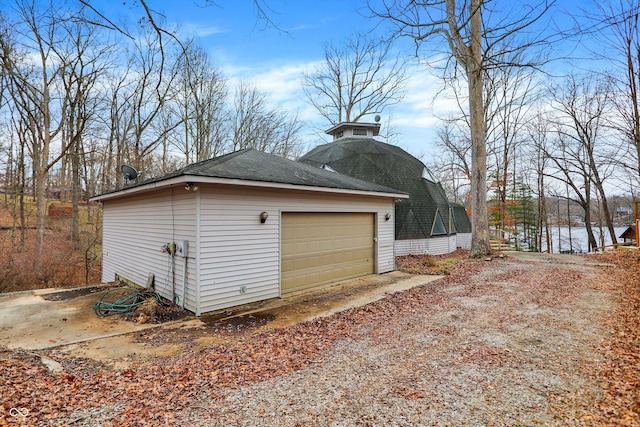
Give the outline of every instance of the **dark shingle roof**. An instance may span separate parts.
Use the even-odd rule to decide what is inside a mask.
[[[453,211],[454,219],[456,225],[456,229],[457,233],[472,233],[472,225],[469,217],[464,206],[460,204],[456,203],[450,203]]]
[[[182,176],[193,177],[192,181],[198,181],[196,177],[207,177],[275,183],[374,192],[397,194],[402,193],[389,187],[365,181],[346,175],[318,168],[281,157],[262,152],[254,149],[246,149],[189,165],[161,176],[149,179],[126,187],[127,190],[133,188]]]
[[[399,147],[370,138],[353,138],[347,137],[316,147],[297,161],[318,167],[327,166],[341,173],[396,189],[409,194],[411,198],[395,203],[396,240],[428,238],[439,233],[434,225],[438,214],[443,222],[445,234],[456,232],[449,228],[449,204],[445,192],[440,183],[435,181],[426,167],[422,162]]]

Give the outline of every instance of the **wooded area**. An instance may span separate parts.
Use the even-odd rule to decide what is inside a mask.
[[[416,58],[432,67],[423,67],[425,73],[437,72],[442,78],[443,91],[453,96],[460,112],[441,119],[438,153],[427,153],[422,159],[437,173],[451,200],[464,203],[474,219],[475,255],[488,253],[488,228],[516,229],[508,210],[526,199],[527,221],[534,231],[536,250],[547,250],[542,237],[554,220],[545,201],[558,198],[580,204],[592,247],[598,247],[592,223],[600,222],[613,234],[611,196],[636,197],[640,174],[640,110],[637,91],[640,66],[638,0],[613,0],[601,3],[597,10],[580,10],[581,23],[555,27],[548,18],[549,13],[562,14],[565,22],[572,20],[553,2],[538,2],[528,12],[511,5],[498,12],[486,1],[435,0],[408,4],[402,0],[387,9],[371,0],[372,23],[383,21],[397,24],[384,38],[355,35],[343,45],[326,45],[324,66],[306,71],[304,92],[329,126],[343,120],[364,120],[403,100],[409,64]],[[79,259],[99,258],[99,208],[85,204],[91,196],[123,186],[122,164],[128,164],[140,171],[140,179],[156,176],[194,162],[249,147],[294,159],[317,142],[301,139],[302,122],[296,114],[275,106],[249,80],[232,87],[196,39],[183,40],[143,1],[137,4],[143,17],[138,23],[115,23],[103,12],[82,1],[56,5],[29,0],[14,0],[11,14],[0,14],[0,177],[5,207],[3,245],[13,249],[5,256],[9,270],[20,252],[30,250],[31,270],[41,285],[46,281],[43,265],[50,254],[45,242],[56,228],[72,250],[86,253]],[[571,66],[571,57],[555,50],[557,40],[575,40],[578,47],[580,38],[588,42],[581,45],[602,68],[584,69]],[[69,220],[53,227],[46,214],[52,199],[72,205]],[[406,36],[416,41],[416,51],[397,54],[393,41]]]
[[[140,171],[140,180],[163,174],[184,165],[249,147],[284,156],[295,157],[300,147],[298,136],[301,125],[296,116],[269,105],[264,95],[250,83],[244,82],[235,88],[229,88],[225,77],[212,66],[210,58],[194,40],[179,40],[158,27],[163,22],[137,26],[130,32],[105,25],[105,17],[91,7],[71,3],[62,7],[28,0],[18,0],[13,5],[15,12],[11,17],[0,15],[0,106],[2,189],[8,215],[2,225],[11,229],[2,243],[14,252],[33,251],[29,258],[38,283],[43,285],[48,255],[45,239],[61,240],[77,250],[89,250],[83,245],[81,212],[89,212],[89,222],[97,227],[84,233],[91,233],[92,251],[99,242],[99,220],[93,216],[97,207],[82,208],[90,197],[123,186],[122,164],[128,164]],[[53,234],[47,220],[47,207],[52,199],[72,204],[67,237]],[[35,227],[35,237],[24,230]],[[29,237],[36,240],[27,244]]]

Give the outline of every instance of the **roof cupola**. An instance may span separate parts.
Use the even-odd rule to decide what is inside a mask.
[[[332,136],[334,141],[343,138],[372,138],[379,135],[380,123],[349,122],[343,122],[325,131],[325,133]]]

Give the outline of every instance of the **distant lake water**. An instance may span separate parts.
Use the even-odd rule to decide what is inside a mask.
[[[554,227],[550,228],[553,252],[558,253],[569,250],[571,247],[575,253],[583,253],[589,251],[587,232],[585,226],[572,226],[571,228],[567,227]],[[600,236],[600,229],[596,226],[593,227],[594,234],[598,247],[612,244],[612,240],[607,228],[602,228],[603,236]],[[614,229],[619,244],[623,241],[619,237],[627,228],[627,226],[616,226]],[[547,245],[543,241],[542,249],[546,249]]]

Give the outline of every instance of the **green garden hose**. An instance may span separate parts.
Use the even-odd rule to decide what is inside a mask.
[[[106,292],[94,307],[94,311],[99,317],[103,317],[130,312],[143,303],[147,298],[154,298],[159,304],[163,304],[161,296],[158,293],[145,291],[144,289],[128,288],[115,288]],[[128,294],[114,301],[110,301],[106,298],[111,292],[117,292],[128,291]]]

